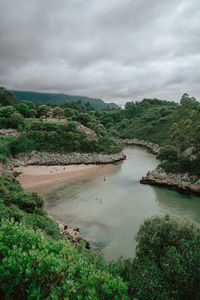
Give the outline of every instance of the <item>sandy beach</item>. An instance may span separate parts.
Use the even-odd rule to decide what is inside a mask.
[[[89,165],[81,165],[77,165],[55,166],[35,166],[17,167],[13,169],[18,172],[23,172],[17,179],[23,188],[28,191],[33,191],[42,192],[43,190],[55,188],[55,184],[57,185],[64,182],[70,182],[77,179],[88,179],[92,178],[96,176],[102,176],[102,180],[105,174],[110,170],[115,169],[113,168],[117,167],[111,164],[107,165],[95,165],[93,164]]]

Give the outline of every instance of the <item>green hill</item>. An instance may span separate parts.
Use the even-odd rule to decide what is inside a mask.
[[[118,106],[114,103],[106,103],[101,99],[85,97],[86,96],[75,96],[64,94],[43,93],[27,91],[14,91],[13,89],[12,93],[13,92],[18,102],[22,100],[29,100],[35,103],[43,104],[47,104],[49,102],[56,104],[60,104],[66,102],[77,102],[80,100],[82,104],[86,104],[88,102],[96,109],[103,109],[107,108],[107,106],[110,108],[118,108]]]

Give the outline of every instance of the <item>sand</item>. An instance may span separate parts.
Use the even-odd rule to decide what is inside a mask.
[[[43,190],[51,189],[55,188],[58,184],[63,183],[71,182],[78,179],[88,179],[92,178],[96,176],[102,176],[102,180],[104,180],[104,177],[108,171],[113,169],[115,166],[111,164],[105,165],[85,165],[77,165],[55,166],[35,166],[17,167],[13,169],[18,172],[23,172],[17,179],[23,188],[28,191],[34,191],[41,192],[41,194]]]

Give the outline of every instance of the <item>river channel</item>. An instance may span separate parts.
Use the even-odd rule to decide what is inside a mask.
[[[139,229],[139,227],[145,218],[155,215],[169,213],[174,215],[187,216],[200,224],[200,197],[186,196],[164,188],[140,184],[139,180],[142,176],[146,175],[147,171],[155,168],[157,164],[155,156],[149,152],[144,148],[136,146],[128,146],[123,150],[127,157],[127,159],[113,168],[105,174],[96,176],[91,179],[79,180],[64,184],[44,194],[46,208],[49,214],[61,221],[71,226],[75,225],[79,227],[82,234],[89,242],[92,248],[99,250],[103,253],[104,257],[109,260],[118,258],[122,255],[125,257],[133,257],[135,252],[136,243],[134,238]]]

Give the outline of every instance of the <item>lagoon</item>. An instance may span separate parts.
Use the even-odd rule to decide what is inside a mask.
[[[148,170],[152,170],[158,165],[155,156],[142,147],[136,146],[127,146],[123,150],[126,155],[127,159],[104,172],[90,178],[81,179],[79,178],[55,187],[49,191],[43,192],[47,210],[50,215],[69,226],[78,226],[84,237],[89,241],[91,248],[101,251],[105,258],[109,260],[118,258],[122,255],[125,257],[133,257],[135,252],[136,242],[134,238],[139,229],[139,227],[145,218],[155,215],[168,213],[174,215],[187,216],[200,224],[200,198],[193,196],[187,196],[165,188],[140,184],[139,180],[146,174]]]

